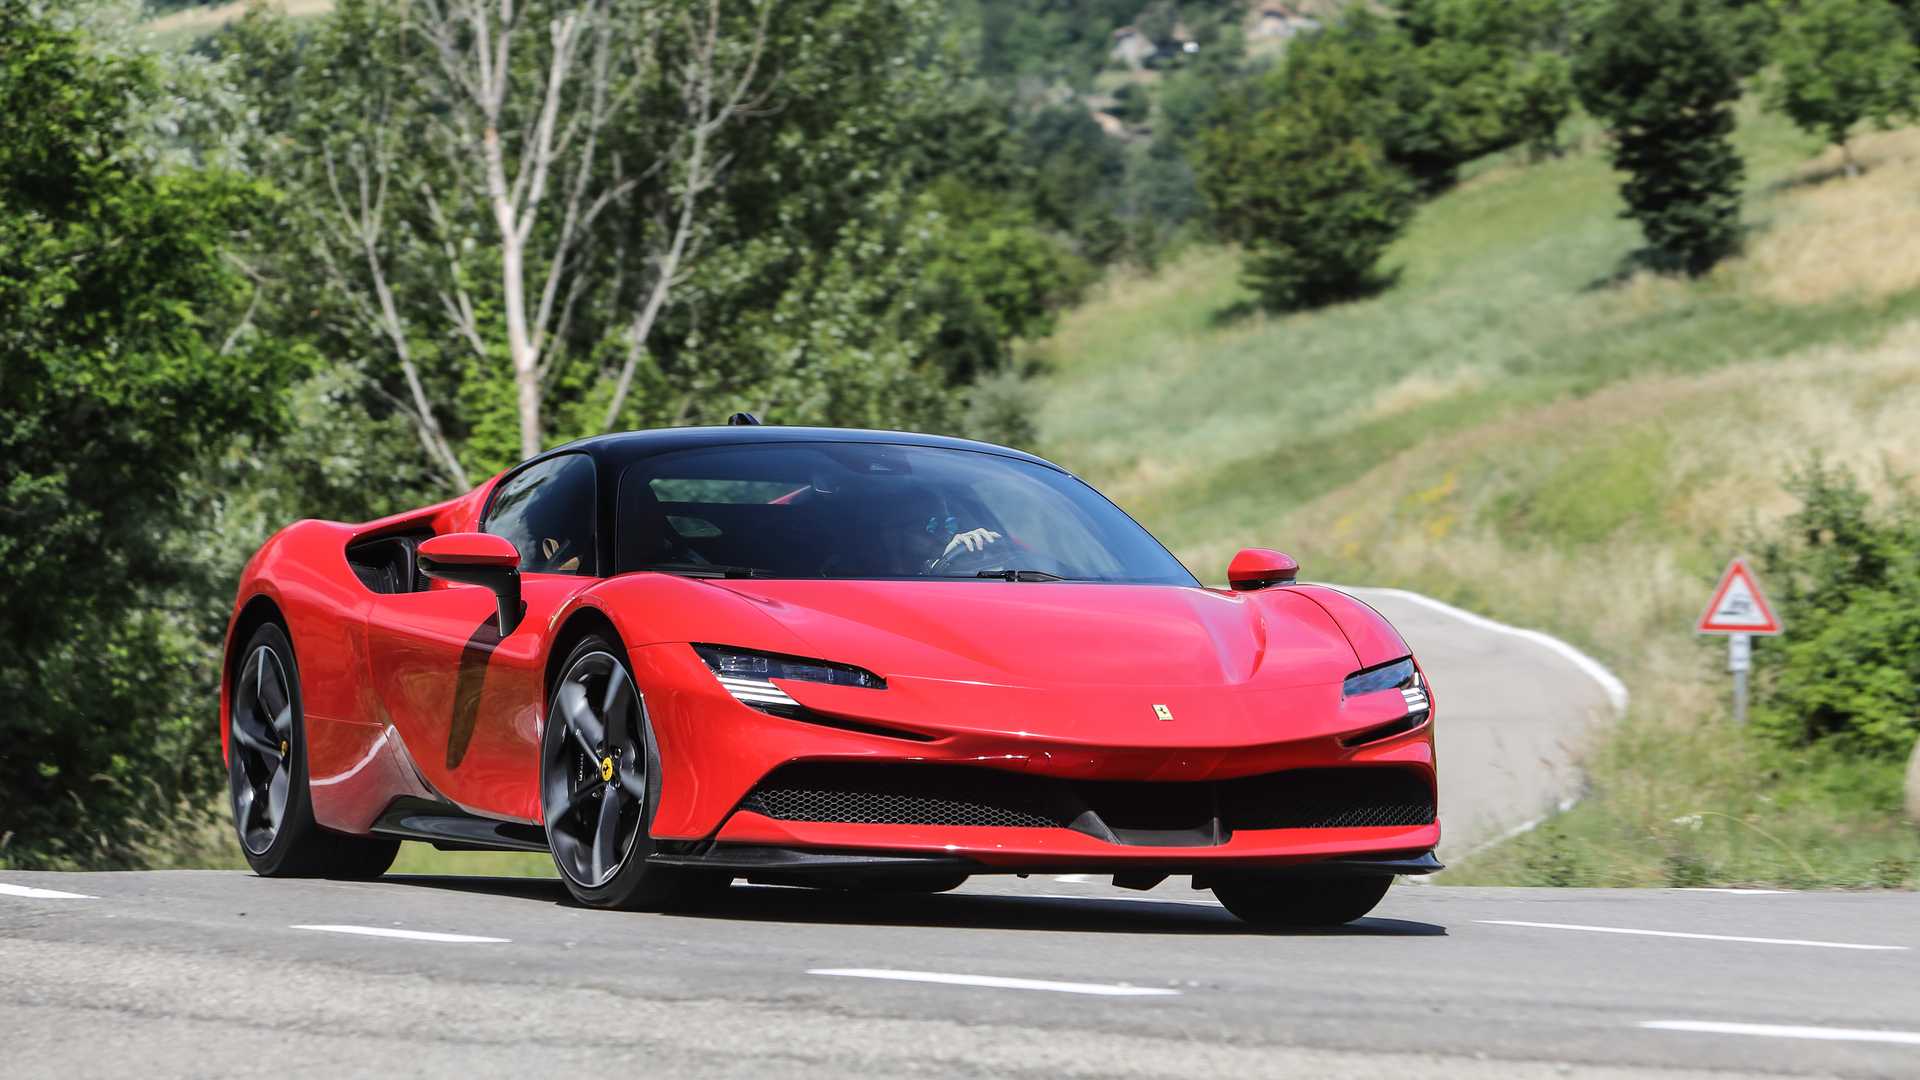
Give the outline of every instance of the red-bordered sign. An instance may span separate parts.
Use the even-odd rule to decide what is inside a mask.
[[[1698,633],[1776,635],[1782,633],[1782,625],[1768,603],[1754,575],[1743,558],[1735,558],[1728,566],[1696,628]]]

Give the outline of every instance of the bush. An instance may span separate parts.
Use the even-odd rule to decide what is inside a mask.
[[[1741,234],[1739,187],[1745,168],[1728,139],[1734,127],[1733,105],[1741,93],[1740,77],[1752,61],[1746,21],[1714,0],[1604,0],[1582,26],[1573,74],[1584,106],[1605,123],[1614,140],[1613,162],[1628,178],[1621,188],[1627,207],[1624,215],[1639,221],[1655,267],[1700,275],[1738,248]]]
[[[1792,478],[1789,487],[1803,503],[1778,535],[1759,545],[1758,563],[1772,591],[1787,634],[1755,651],[1756,728],[1790,744],[1828,743],[1847,751],[1904,758],[1920,734],[1920,501],[1908,493],[1879,510],[1850,474],[1815,460]]]

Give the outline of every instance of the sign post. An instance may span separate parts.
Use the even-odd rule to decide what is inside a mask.
[[[1709,604],[1696,626],[1697,633],[1727,635],[1729,645],[1728,669],[1733,676],[1733,710],[1736,724],[1746,724],[1748,701],[1748,676],[1751,665],[1752,636],[1757,635],[1778,635],[1784,630],[1743,558],[1735,558],[1724,572]]]

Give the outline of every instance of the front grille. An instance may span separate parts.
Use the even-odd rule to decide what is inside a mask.
[[[752,790],[739,807],[779,820],[847,823],[922,825],[975,825],[1009,827],[1065,827],[1070,821],[1046,813],[1028,777],[985,769],[944,766],[902,766],[825,763],[804,763],[783,767]]]
[[[779,820],[842,823],[1070,828],[1117,843],[1163,846],[1202,846],[1223,842],[1234,830],[1415,826],[1435,821],[1434,792],[1421,772],[1398,767],[1361,767],[1291,770],[1220,782],[1142,782],[1074,781],[966,766],[831,762],[793,764],[778,769],[750,792],[739,808]]]
[[[1286,829],[1409,826],[1431,824],[1435,819],[1434,794],[1424,777],[1411,769],[1384,767],[1295,770],[1223,782],[1219,785],[1222,817],[1233,829]]]

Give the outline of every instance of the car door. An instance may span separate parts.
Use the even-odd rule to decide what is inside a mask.
[[[484,512],[480,529],[510,539],[521,553],[523,620],[503,641],[497,630],[495,597],[484,587],[435,582],[423,591],[378,596],[367,613],[369,657],[376,693],[423,778],[441,795],[468,811],[529,822],[538,818],[537,761],[547,627],[551,617],[569,598],[593,583],[598,572],[597,493],[593,459],[583,453],[541,458],[502,479]]]

